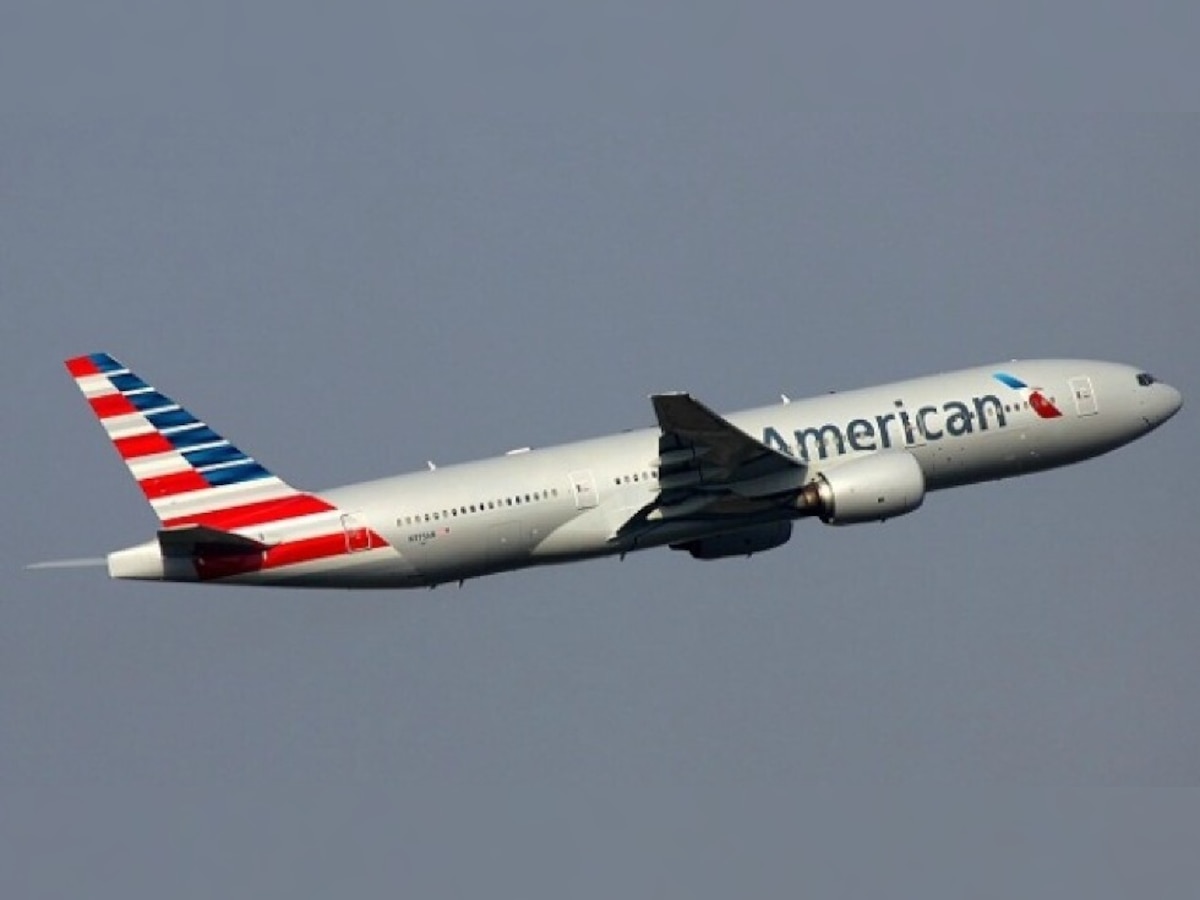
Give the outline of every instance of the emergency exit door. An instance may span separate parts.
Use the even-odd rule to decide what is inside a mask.
[[[1072,392],[1077,413],[1079,417],[1095,415],[1098,411],[1098,406],[1091,379],[1085,375],[1069,379],[1069,386]]]

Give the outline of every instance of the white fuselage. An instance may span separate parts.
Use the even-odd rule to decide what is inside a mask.
[[[626,536],[620,529],[658,494],[659,428],[646,429],[327,490],[318,495],[338,509],[346,528],[347,553],[337,557],[225,578],[223,582],[304,586],[397,587],[427,586],[535,565],[565,562],[696,540],[770,520],[791,520],[805,514],[790,506],[738,516],[670,515]],[[918,462],[928,490],[1016,476],[1083,460],[1122,446],[1157,427],[1181,407],[1179,392],[1124,365],[1080,359],[1005,363],[753,409],[726,416],[728,422],[769,447],[805,462],[805,482],[857,459],[883,452],[908,452]],[[1052,402],[1061,415],[1042,417],[1027,393],[997,381],[996,372],[1008,372]],[[126,564],[109,565],[115,577],[137,577],[136,552],[151,552],[145,546],[124,551]]]

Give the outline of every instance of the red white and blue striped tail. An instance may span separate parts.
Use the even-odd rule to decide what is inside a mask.
[[[333,510],[327,502],[290,486],[167,396],[160,393],[107,353],[95,353],[66,360],[66,366],[164,526],[203,525],[224,529],[248,527]]]

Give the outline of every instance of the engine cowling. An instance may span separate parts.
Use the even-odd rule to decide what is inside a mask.
[[[800,492],[797,503],[802,511],[817,515],[825,524],[846,525],[880,521],[913,512],[922,505],[925,494],[925,479],[918,460],[910,453],[898,451],[881,453],[853,461],[820,474]]]
[[[737,556],[747,556],[783,545],[791,538],[792,524],[789,520],[751,526],[715,536],[672,545],[672,549],[687,550],[695,559],[708,560]]]

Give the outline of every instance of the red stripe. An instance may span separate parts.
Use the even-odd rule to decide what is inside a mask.
[[[265,555],[262,568],[271,569],[348,554],[348,539],[345,531],[339,531],[333,534],[309,538],[283,543],[270,548]],[[388,546],[386,540],[373,530],[369,530],[370,547],[374,549]]]
[[[78,378],[93,375],[100,374],[100,371],[93,362],[87,355],[67,360],[65,364],[68,370],[73,377]]]
[[[123,459],[128,460],[139,457],[172,451],[174,449],[170,441],[158,432],[152,432],[144,434],[113,440],[114,445]]]
[[[333,506],[320,498],[307,494],[298,494],[286,498],[263,501],[217,510],[208,511],[164,521],[164,528],[190,524],[202,524],[226,530],[264,524],[334,510]]]
[[[324,558],[341,555],[347,552],[347,540],[344,532],[340,531],[334,534],[298,540],[277,545],[268,550],[263,561],[263,569],[270,569],[307,562]]]
[[[220,555],[207,558],[202,556],[195,559],[197,574],[203,581],[236,575],[279,568],[347,554],[347,535],[340,531],[335,533],[283,543],[275,546],[262,553],[251,553],[232,556]],[[383,547],[388,545],[378,533],[370,531],[371,547]]]
[[[151,500],[186,492],[210,488],[204,477],[195,471],[190,469],[186,471],[143,480],[139,483],[146,497]]]
[[[120,393],[115,393],[106,395],[93,397],[88,401],[98,418],[104,419],[136,412],[136,408],[127,397]]]

